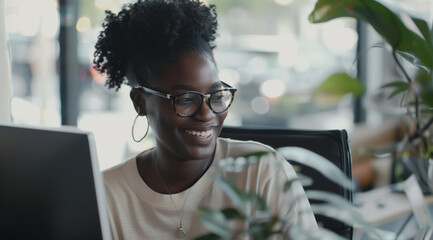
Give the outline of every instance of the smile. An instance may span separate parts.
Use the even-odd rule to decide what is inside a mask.
[[[212,135],[213,131],[214,130],[201,131],[189,130],[185,130],[186,133],[191,135],[200,137],[201,138],[206,138]]]

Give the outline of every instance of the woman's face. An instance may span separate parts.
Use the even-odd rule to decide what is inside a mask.
[[[224,121],[227,115],[227,112],[216,114],[210,109],[208,103],[203,103],[201,107],[196,114],[190,117],[182,117],[177,115],[173,108],[171,101],[152,94],[146,94],[145,101],[146,109],[150,124],[156,138],[156,147],[158,151],[169,151],[167,153],[177,158],[181,158],[186,160],[203,159],[211,157],[215,149],[217,138],[221,130]],[[181,55],[179,59],[175,62],[167,65],[163,69],[163,73],[159,74],[160,79],[152,80],[149,87],[160,92],[173,94],[188,91],[196,91],[205,94],[209,93],[213,90],[221,88],[221,83],[218,77],[217,70],[209,55],[190,52]]]

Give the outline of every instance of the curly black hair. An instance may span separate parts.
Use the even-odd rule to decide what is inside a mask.
[[[198,0],[140,0],[135,3],[124,5],[122,9],[117,15],[108,11],[96,44],[93,63],[96,70],[107,75],[106,85],[110,88],[119,89],[123,83],[134,87],[147,85],[150,74],[157,75],[162,63],[173,60],[184,52],[193,51],[201,53],[209,53],[213,60],[212,53],[217,27],[217,17],[215,5],[206,5]]]

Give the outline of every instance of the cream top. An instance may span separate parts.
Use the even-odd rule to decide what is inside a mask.
[[[186,234],[185,239],[190,239],[209,232],[202,225],[196,214],[196,208],[206,206],[216,210],[220,210],[233,204],[214,180],[216,176],[224,176],[233,181],[242,191],[253,191],[265,198],[268,205],[271,210],[280,214],[288,214],[292,223],[300,224],[307,229],[317,229],[317,224],[302,186],[297,182],[293,183],[287,195],[283,193],[284,182],[297,176],[293,168],[278,152],[268,146],[252,141],[241,141],[219,138],[217,144],[215,155],[212,164],[200,179],[191,188],[179,193],[170,195],[157,193],[147,186],[139,175],[135,157],[104,171],[104,179],[106,191],[109,216],[113,239],[178,239],[179,218],[181,209],[184,205],[182,224]],[[252,153],[258,151],[267,151],[271,153],[262,157],[258,163],[250,165],[241,172],[225,172],[219,167],[222,163],[221,159]],[[298,199],[293,208],[289,208],[290,199]],[[190,190],[189,197],[184,201]],[[172,204],[174,200],[176,207]]]

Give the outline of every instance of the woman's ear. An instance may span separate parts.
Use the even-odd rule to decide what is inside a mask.
[[[141,116],[142,116],[146,115],[147,111],[146,112],[145,101],[144,92],[142,89],[136,88],[132,88],[130,92],[130,97],[134,105],[134,107],[137,113]]]

